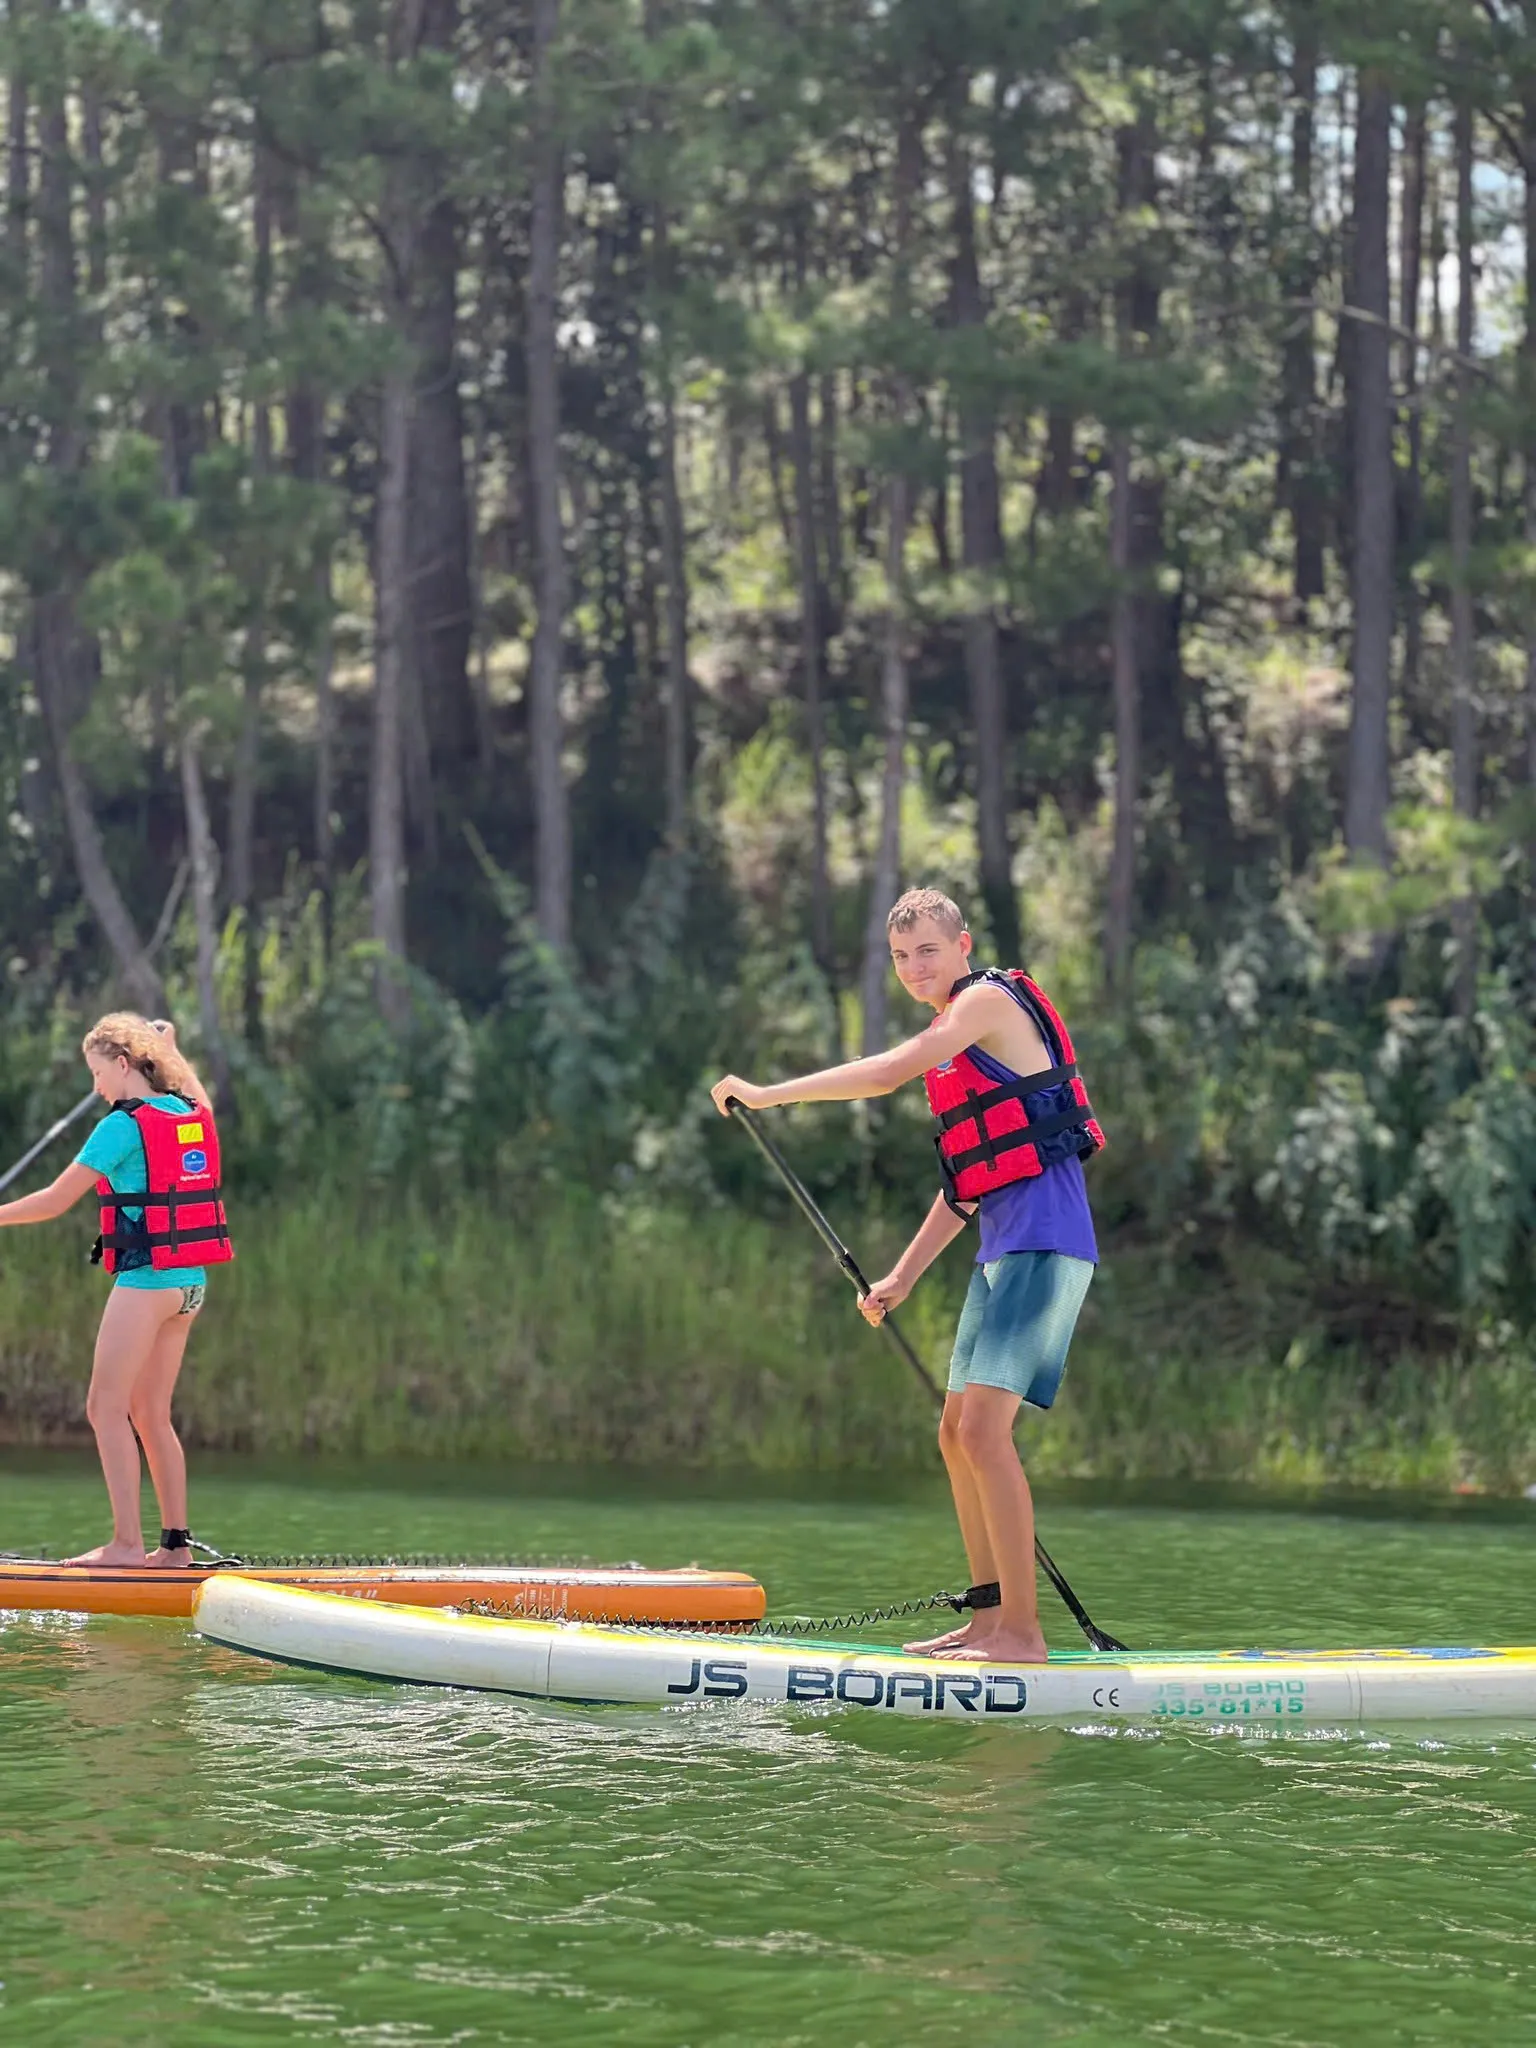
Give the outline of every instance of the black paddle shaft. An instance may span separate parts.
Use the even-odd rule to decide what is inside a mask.
[[[14,1165],[0,1176],[0,1192],[10,1186],[32,1162],[85,1112],[97,1098],[94,1089],[80,1099],[71,1109],[58,1119],[23,1155]]]
[[[854,1257],[773,1140],[764,1132],[752,1110],[735,1098],[728,1099],[728,1111],[742,1124],[862,1299],[870,1293],[870,1285]],[[1035,1558],[1090,1643],[1098,1651],[1124,1653],[1126,1646],[1096,1625],[1036,1535]],[[943,1405],[944,1393],[888,1310],[879,1325],[937,1404]]]

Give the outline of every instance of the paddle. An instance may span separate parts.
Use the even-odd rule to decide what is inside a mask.
[[[0,1192],[11,1185],[30,1164],[85,1112],[97,1098],[94,1089],[80,1099],[73,1107],[56,1121],[0,1179]]]
[[[862,1299],[870,1293],[870,1285],[852,1255],[772,1139],[762,1129],[752,1111],[735,1098],[728,1099],[727,1108],[749,1134]],[[1127,1646],[1097,1627],[1037,1536],[1034,1543],[1037,1561],[1092,1646],[1101,1652],[1124,1652]],[[936,1403],[943,1406],[944,1394],[888,1311],[879,1324]]]

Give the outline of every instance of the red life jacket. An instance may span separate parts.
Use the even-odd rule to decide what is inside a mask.
[[[233,1258],[220,1184],[220,1146],[211,1107],[182,1099],[185,1110],[162,1110],[143,1100],[127,1099],[113,1106],[134,1119],[144,1148],[147,1186],[139,1191],[114,1192],[107,1178],[98,1179],[97,1192],[101,1205],[100,1233],[91,1257],[111,1274],[123,1270],[122,1254],[148,1252],[149,1260],[135,1259],[127,1270],[161,1270],[226,1262]],[[120,1212],[127,1208],[143,1209],[142,1221],[133,1224]]]
[[[941,1126],[935,1141],[943,1175],[945,1197],[952,1207],[1042,1173],[1046,1166],[1070,1157],[1088,1157],[1105,1145],[1104,1133],[1094,1117],[1066,1026],[1044,991],[1022,970],[991,969],[963,978],[951,992],[951,1000],[967,987],[986,980],[1006,989],[1038,1027],[1053,1064],[1043,1071],[1001,1083],[983,1070],[967,1050],[924,1074],[929,1105]],[[1044,1094],[1054,1099],[1044,1113],[1031,1119],[1025,1103]]]

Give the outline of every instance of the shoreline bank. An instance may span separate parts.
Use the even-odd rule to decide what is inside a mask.
[[[847,1287],[792,1225],[722,1212],[610,1214],[590,1205],[528,1221],[514,1241],[475,1211],[417,1219],[385,1211],[343,1231],[302,1207],[252,1218],[235,1265],[215,1276],[178,1394],[177,1413],[189,1447],[267,1456],[297,1454],[777,1471],[928,1470],[935,1460],[933,1406],[857,1316]],[[1518,1339],[1466,1339],[1459,1349],[1383,1355],[1340,1344],[1300,1310],[1290,1269],[1249,1255],[1192,1287],[1131,1246],[1111,1249],[1090,1294],[1057,1409],[1022,1424],[1025,1463],[1042,1479],[1190,1480],[1520,1494],[1536,1480],[1536,1376]],[[83,1402],[103,1283],[83,1265],[84,1222],[10,1234],[0,1275],[0,1445],[90,1447]],[[902,1309],[902,1323],[940,1380],[967,1267],[954,1255]],[[895,1233],[869,1228],[869,1263],[895,1244]]]

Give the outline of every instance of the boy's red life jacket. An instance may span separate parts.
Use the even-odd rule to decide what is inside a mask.
[[[91,1257],[111,1274],[126,1270],[162,1270],[226,1262],[233,1259],[220,1183],[220,1146],[211,1107],[182,1098],[184,1110],[166,1111],[137,1098],[117,1102],[113,1108],[133,1117],[144,1148],[147,1185],[143,1190],[115,1192],[106,1178],[97,1179],[101,1230]],[[132,1224],[122,1211],[142,1208],[142,1220]],[[149,1254],[132,1258],[124,1265],[124,1254]]]
[[[940,1125],[936,1141],[946,1199],[952,1207],[1041,1174],[1047,1166],[1071,1157],[1088,1157],[1106,1144],[1093,1112],[1065,1023],[1042,989],[1022,970],[989,969],[963,978],[951,991],[951,1000],[969,986],[986,980],[1004,988],[1037,1025],[1053,1064],[1045,1070],[1001,1083],[984,1071],[968,1050],[925,1072],[928,1102]],[[1030,1116],[1030,1101],[1040,1113]]]

